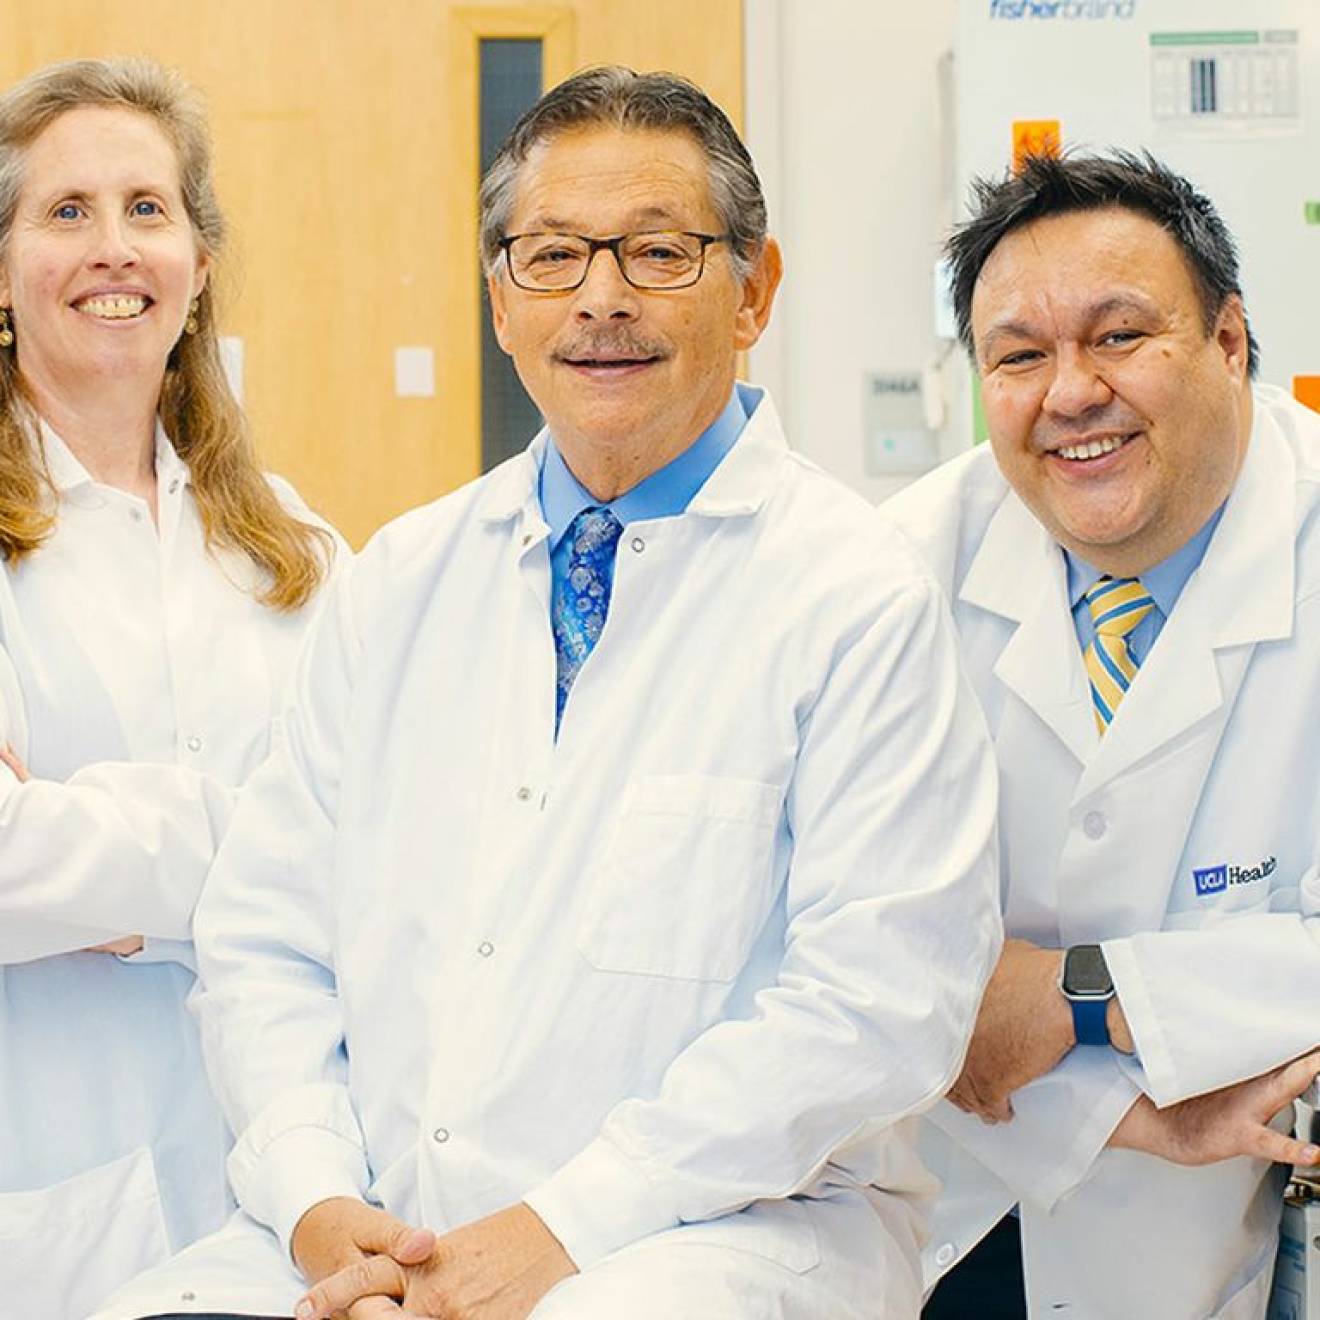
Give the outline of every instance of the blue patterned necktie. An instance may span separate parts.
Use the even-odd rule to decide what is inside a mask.
[[[556,732],[559,726],[570,689],[582,666],[598,640],[606,620],[612,588],[616,547],[623,527],[611,510],[598,507],[588,507],[577,514],[567,530],[570,555],[564,579],[556,584],[552,606],[552,620],[557,662],[556,707]]]

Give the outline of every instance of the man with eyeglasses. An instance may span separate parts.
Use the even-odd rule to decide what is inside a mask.
[[[916,1317],[920,1292],[918,1245],[932,1187],[914,1153],[914,1117],[955,1077],[1000,939],[994,846],[995,773],[936,584],[871,508],[789,451],[768,398],[734,382],[735,358],[765,327],[781,268],[754,168],[727,119],[699,89],[676,77],[600,68],[550,92],[514,129],[481,189],[482,238],[494,326],[547,425],[523,456],[382,532],[353,567],[305,659],[279,751],[246,792],[199,915],[200,1017],[220,1094],[239,1137],[230,1171],[247,1218],[155,1280],[156,1296],[210,1311],[241,1287],[248,1309],[279,1311],[301,1296],[286,1250],[315,1284],[297,1314],[612,1320]]]

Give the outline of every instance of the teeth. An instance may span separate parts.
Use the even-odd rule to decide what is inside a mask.
[[[146,309],[147,301],[142,295],[113,295],[89,297],[78,304],[78,310],[104,319],[127,319],[140,315]]]
[[[1081,445],[1062,447],[1057,452],[1061,457],[1072,460],[1091,459],[1115,451],[1127,442],[1127,437],[1111,437],[1101,440],[1092,441]]]

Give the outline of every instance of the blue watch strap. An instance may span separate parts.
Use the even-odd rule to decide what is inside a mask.
[[[1082,1045],[1107,1046],[1111,1044],[1106,1021],[1109,998],[1100,999],[1070,999],[1073,1018],[1076,1042]]]

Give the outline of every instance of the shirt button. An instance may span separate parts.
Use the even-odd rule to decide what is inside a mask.
[[[494,951],[494,945],[488,941],[483,941],[478,947],[478,953],[483,957],[490,957]]]
[[[524,785],[519,787],[516,792],[517,801],[526,802],[531,799],[532,793],[529,787]]]
[[[196,1298],[195,1292],[190,1291],[185,1291],[180,1294],[180,1300],[183,1302],[193,1302]]]
[[[203,741],[198,735],[193,735],[188,738],[186,744],[187,749],[194,753],[200,752],[203,746]]]
[[[631,548],[633,552],[638,554],[642,553],[645,548],[645,543],[643,539],[639,537],[634,537],[630,543]]]
[[[939,1246],[935,1253],[935,1263],[942,1268],[946,1267],[952,1263],[956,1256],[956,1249],[953,1243],[944,1243]]]
[[[1103,814],[1097,811],[1089,811],[1083,819],[1083,830],[1087,837],[1093,840],[1098,840],[1106,833],[1107,823]]]
[[[141,510],[136,508],[130,509],[130,517],[135,522],[141,522],[143,518],[143,514]]]
[[[529,533],[525,533],[521,539],[521,545],[524,547],[528,546],[532,540],[532,535]]]
[[[449,1140],[450,1134],[446,1128],[438,1127],[432,1131],[432,1140],[438,1144],[444,1144]]]
[[[168,486],[168,493],[172,494],[176,493],[180,484],[180,479],[177,477],[171,479]]]

